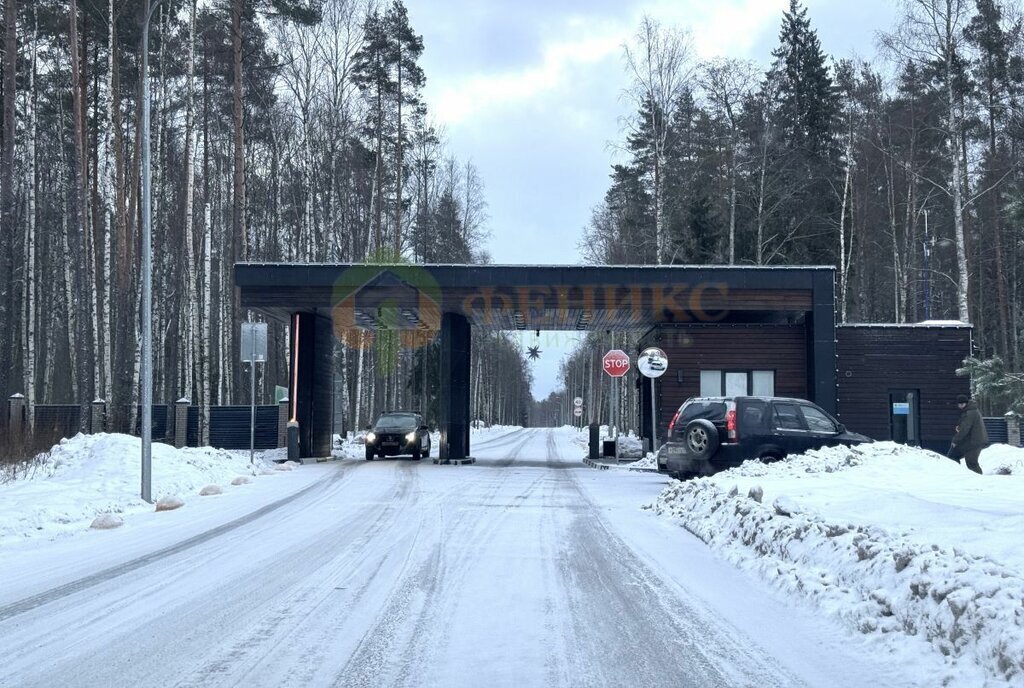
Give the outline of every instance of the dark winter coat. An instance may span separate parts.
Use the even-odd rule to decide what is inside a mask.
[[[952,441],[958,451],[963,454],[976,450],[982,449],[988,442],[988,437],[982,418],[975,400],[969,400],[960,418],[957,431]]]

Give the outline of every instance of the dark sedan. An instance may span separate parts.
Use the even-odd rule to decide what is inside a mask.
[[[409,412],[390,412],[381,415],[365,436],[365,459],[372,460],[376,457],[410,455],[417,460],[423,457],[429,456],[431,445],[429,430],[420,414]]]

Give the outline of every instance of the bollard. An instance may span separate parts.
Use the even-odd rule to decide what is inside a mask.
[[[27,401],[23,394],[17,393],[10,396],[8,400],[8,426],[11,440],[13,447],[21,449],[26,438],[27,412]]]
[[[175,402],[174,415],[174,447],[181,448],[187,446],[187,435],[188,413],[191,403],[189,399],[185,398],[181,398]]]
[[[288,435],[287,431],[289,418],[289,399],[286,397],[279,401],[278,429],[277,446],[279,448],[287,446],[287,439]]]
[[[299,425],[297,421],[292,420],[287,423],[287,452],[288,460],[296,461],[300,461],[299,430]]]
[[[90,434],[97,434],[105,431],[106,411],[106,402],[101,397],[93,400],[90,406],[90,415],[89,430]]]
[[[596,423],[591,423],[589,426],[589,460],[597,460],[600,455],[600,426]]]

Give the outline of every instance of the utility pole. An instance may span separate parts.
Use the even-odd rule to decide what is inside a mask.
[[[150,99],[148,77],[149,25],[155,10],[163,0],[157,0],[152,6],[149,0],[145,0],[146,15],[143,22],[141,75],[142,91],[142,149],[141,154],[142,176],[142,337],[140,363],[142,417],[141,422],[141,499],[152,504],[152,467],[151,463],[153,374],[152,367],[152,257],[151,234],[151,162],[150,139]]]

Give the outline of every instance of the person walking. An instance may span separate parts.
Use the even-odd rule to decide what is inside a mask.
[[[988,442],[988,438],[984,423],[976,401],[960,394],[957,398],[957,404],[961,414],[954,436],[951,443],[950,454],[951,458],[958,459],[963,457],[968,468],[979,474],[983,473],[979,463],[980,453]]]

